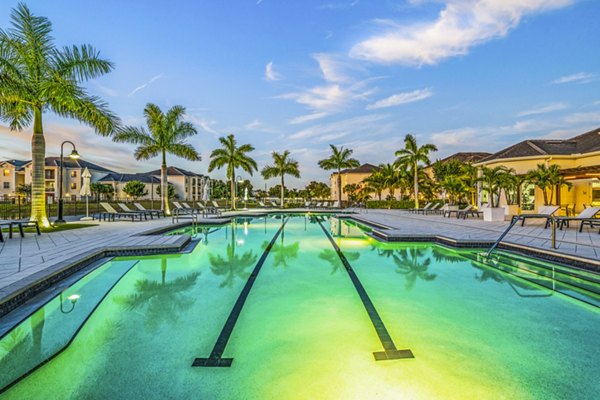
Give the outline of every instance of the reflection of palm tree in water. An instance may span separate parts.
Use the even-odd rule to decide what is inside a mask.
[[[332,266],[331,275],[335,274],[339,270],[345,270],[344,266],[337,252],[331,249],[324,249],[319,253],[319,258],[328,262]],[[343,254],[349,262],[356,261],[360,256],[360,252],[344,252]]]
[[[128,310],[135,310],[147,305],[146,315],[146,325],[152,330],[156,330],[164,321],[173,324],[178,321],[177,314],[190,308],[195,301],[184,294],[194,286],[200,273],[196,272],[179,277],[172,281],[167,282],[166,278],[167,266],[167,256],[161,257],[161,282],[145,279],[136,281],[135,286],[135,292],[127,296],[117,296],[113,300]]]
[[[220,285],[221,288],[226,287],[232,287],[236,277],[245,280],[249,277],[249,273],[245,270],[256,263],[258,256],[251,250],[244,252],[241,256],[236,253],[236,237],[235,221],[232,228],[231,240],[226,249],[226,256],[209,254],[209,261],[211,265],[211,271],[218,276],[224,276],[225,278]]]
[[[279,243],[275,243],[271,248],[270,252],[273,256],[273,267],[283,266],[285,268],[289,268],[288,260],[292,259],[296,259],[298,256],[299,247],[300,243],[297,241],[289,245],[285,245],[285,228],[281,233]],[[262,245],[262,249],[265,250],[268,246],[270,241],[264,241]]]
[[[423,249],[413,247],[411,248],[397,250],[395,254],[392,257],[397,267],[396,272],[405,276],[406,281],[405,286],[407,290],[412,289],[418,279],[425,281],[433,281],[438,275],[427,272],[428,269],[431,263],[431,258],[425,258]]]

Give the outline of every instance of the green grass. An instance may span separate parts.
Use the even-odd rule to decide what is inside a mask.
[[[43,233],[57,232],[62,231],[77,229],[86,228],[99,225],[98,224],[84,223],[67,223],[65,224],[53,225],[49,227],[40,227],[40,231]],[[28,233],[32,233],[36,232],[35,227],[25,227],[24,232]],[[18,228],[14,227],[13,229],[13,233],[18,232]],[[4,228],[2,232],[9,232],[8,228]]]

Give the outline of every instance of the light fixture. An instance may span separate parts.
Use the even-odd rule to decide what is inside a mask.
[[[80,296],[79,294],[73,294],[68,296],[67,298],[72,306],[68,309],[69,310],[65,309],[63,296],[63,292],[61,292],[59,297],[60,303],[60,309],[61,313],[66,314],[67,314],[73,311],[78,300],[79,300]]]
[[[80,157],[80,156],[76,149],[73,149],[69,157],[73,159],[79,159]]]

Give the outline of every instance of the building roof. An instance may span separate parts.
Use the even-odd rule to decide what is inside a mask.
[[[112,182],[122,182],[139,181],[143,183],[149,183],[160,184],[160,179],[155,176],[146,173],[126,174],[114,173],[110,173],[98,180],[98,182],[105,182],[103,183]]]
[[[464,163],[475,163],[492,155],[491,153],[485,152],[458,152],[447,157],[439,161],[443,163],[455,160]]]
[[[369,174],[379,170],[381,168],[372,164],[366,163],[356,168],[351,169],[347,169],[341,170],[342,175],[343,174]]]
[[[506,148],[479,161],[484,162],[501,159],[537,156],[570,155],[600,151],[600,128],[599,128],[571,138],[563,140],[555,139],[526,140]]]
[[[171,166],[167,167],[167,175],[172,176],[186,176],[199,177],[203,177],[204,175],[196,173],[177,167],[176,167]],[[147,172],[147,174],[152,175],[158,176],[162,173],[160,169],[156,170]]]
[[[12,159],[14,160],[7,160],[0,162],[3,163],[7,163],[13,165],[17,170],[21,170],[23,167],[24,166],[30,162],[31,161],[18,160]]]
[[[79,168],[83,169],[87,167],[88,169],[98,171],[110,173],[115,172],[106,168],[82,159],[72,159],[69,157],[63,157],[63,164],[64,168]],[[45,157],[45,166],[50,167],[60,167],[60,157]],[[31,163],[31,161],[28,161],[27,164]]]

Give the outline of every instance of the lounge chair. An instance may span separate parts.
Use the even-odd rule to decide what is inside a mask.
[[[147,219],[148,214],[152,220],[153,218],[153,213],[149,212],[150,211],[133,210],[129,209],[129,208],[126,204],[122,203],[117,203],[117,204],[122,211],[128,213],[136,213],[144,215],[144,217]]]
[[[407,210],[411,213],[418,213],[419,211],[423,211],[428,209],[432,206],[432,202],[428,202],[424,207],[420,208],[410,208]]]
[[[211,201],[211,202],[214,208],[220,211],[221,213],[221,211],[226,209],[226,207],[223,207],[219,206],[219,204],[214,200]]]
[[[556,217],[555,219],[559,225],[559,229],[562,230],[565,225],[569,228],[569,221],[576,221],[580,222],[579,231],[581,233],[584,225],[588,225],[593,229],[595,224],[600,226],[600,219],[594,218],[600,211],[600,207],[589,207],[586,208],[576,216],[568,217]]]
[[[179,214],[198,214],[198,210],[192,208],[188,206],[189,207],[185,207],[181,204],[178,202],[174,201],[172,202],[175,208],[175,210],[177,210]]]
[[[149,210],[139,203],[134,203],[134,206],[140,211],[146,211],[152,213],[153,213],[159,217],[165,217],[165,215],[164,211],[160,210]]]
[[[218,208],[214,207],[208,207],[201,203],[202,202],[197,202],[197,204],[205,215],[215,215],[220,216],[221,214],[221,212]]]
[[[524,226],[525,220],[528,219],[546,219],[545,229],[549,226],[552,219],[554,218],[553,215],[561,206],[540,206],[537,214],[522,214],[513,217],[521,220],[522,222],[521,226]]]
[[[276,201],[270,200],[269,201],[274,208],[281,208],[281,207]]]
[[[101,219],[103,220],[114,221],[118,218],[131,218],[131,221],[134,222],[137,216],[141,222],[142,217],[146,217],[142,214],[131,212],[119,212],[114,209],[110,204],[103,202],[99,202],[100,206],[106,211],[102,212],[94,213],[92,216],[93,220],[97,216],[99,221]]]
[[[420,213],[424,215],[437,214],[443,212],[443,208],[440,209],[441,203],[437,203],[426,209],[419,209],[416,211],[418,215]]]
[[[465,208],[457,210],[445,210],[444,213],[444,217],[448,217],[448,218],[453,214],[455,213],[457,219],[460,218],[466,219],[467,216],[470,215],[474,217],[478,217],[484,214],[480,211],[474,210],[472,205],[468,204]]]
[[[2,220],[0,223],[0,242],[4,241],[2,230],[3,227],[7,227],[9,230],[9,238],[13,238],[13,227],[17,227],[19,231],[21,237],[24,237],[24,232],[23,228],[28,226],[32,226],[36,228],[37,235],[41,234],[38,222],[34,221],[24,220],[26,221],[18,220]]]

